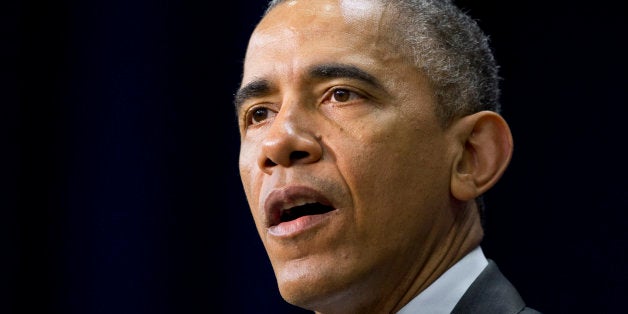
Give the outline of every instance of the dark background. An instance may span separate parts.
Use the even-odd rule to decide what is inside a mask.
[[[123,314],[174,313],[301,313],[280,299],[271,269],[245,203],[237,171],[239,137],[230,97],[238,85],[246,39],[265,6],[265,1],[206,2],[187,0],[33,1],[25,0],[0,3],[0,87],[1,162],[0,183],[1,313]],[[517,287],[529,305],[546,313],[621,313],[627,293],[628,188],[626,166],[627,15],[619,1],[573,2],[459,1],[491,36],[503,79],[503,113],[514,132],[515,150],[511,166],[487,198],[485,251]]]

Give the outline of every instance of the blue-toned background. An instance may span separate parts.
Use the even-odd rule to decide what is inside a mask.
[[[237,87],[247,37],[264,8],[265,1],[206,2],[186,0],[37,1],[4,1],[0,6],[0,156],[0,266],[0,313],[120,314],[223,313],[302,313],[280,299],[271,269],[251,219],[237,173],[238,135],[230,97]],[[626,169],[627,50],[625,46],[628,16],[617,1],[584,2],[554,1],[550,5],[536,1],[491,1],[459,1],[490,35],[502,70],[504,114],[514,132],[515,150],[511,166],[487,199],[488,209],[485,254],[496,261],[530,305],[547,313],[616,313],[623,309],[627,282],[628,177]]]

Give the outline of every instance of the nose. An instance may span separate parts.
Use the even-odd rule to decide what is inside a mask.
[[[258,160],[258,165],[264,172],[269,173],[277,166],[289,167],[295,165],[313,163],[321,159],[323,151],[321,145],[319,136],[316,135],[312,117],[303,109],[298,110],[288,109],[284,107],[276,116],[267,132],[262,144],[261,153]]]

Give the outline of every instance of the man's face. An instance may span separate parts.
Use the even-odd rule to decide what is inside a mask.
[[[259,24],[251,38],[246,56],[238,110],[241,144],[239,167],[244,188],[257,229],[270,258],[282,296],[291,303],[308,307],[347,297],[380,298],[382,291],[391,292],[399,286],[408,285],[406,274],[420,272],[439,239],[445,236],[450,209],[451,137],[440,125],[435,115],[436,100],[426,78],[391,44],[383,7],[364,0],[297,0],[287,1],[276,8]]]

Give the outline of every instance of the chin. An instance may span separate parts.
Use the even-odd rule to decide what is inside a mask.
[[[291,304],[296,306],[314,311],[316,305],[320,300],[324,298],[321,293],[317,291],[318,287],[314,285],[310,284],[298,283],[279,283],[279,291],[282,298],[287,302]]]
[[[285,301],[293,305],[312,311],[318,311],[335,303],[335,300],[340,300],[345,292],[344,288],[339,287],[329,280],[323,281],[314,281],[302,280],[304,281],[287,282],[279,283],[279,290],[282,297]]]
[[[297,306],[312,310],[322,303],[327,303],[330,299],[334,299],[334,295],[338,294],[346,288],[342,284],[343,280],[339,275],[337,265],[327,265],[332,268],[326,268],[323,263],[309,263],[305,260],[299,260],[288,263],[278,271],[275,272],[280,293],[283,299],[289,303]]]
[[[327,261],[311,258],[306,258],[291,261],[284,264],[275,271],[280,294],[285,301],[296,306],[313,311],[326,312],[330,311],[335,312],[343,306],[361,302],[364,297],[370,298],[364,289],[364,278],[371,278],[365,273],[360,271],[361,267],[352,263],[342,265],[337,257]]]

